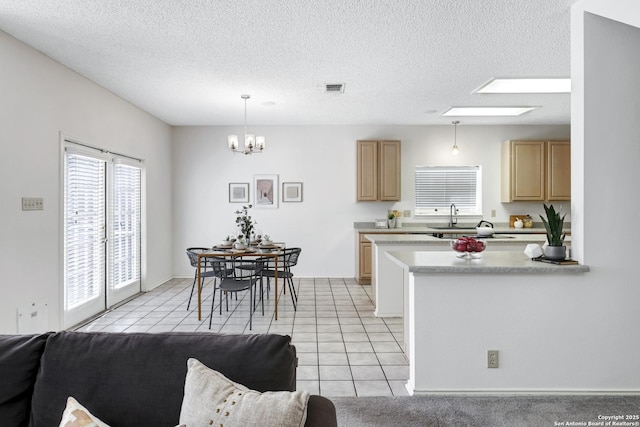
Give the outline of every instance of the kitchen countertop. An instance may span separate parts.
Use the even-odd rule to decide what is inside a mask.
[[[438,229],[424,225],[405,224],[400,228],[377,228],[367,223],[354,223],[354,229],[360,233],[373,233],[412,234],[430,234],[437,233],[450,234],[454,233],[461,234],[475,234],[475,226],[471,225],[467,228]],[[546,234],[544,227],[522,228],[519,229],[506,226],[494,226],[494,233],[503,234]],[[568,234],[572,231],[566,228],[565,232]],[[466,227],[466,225],[461,225],[461,227]]]
[[[386,253],[389,258],[404,268],[408,268],[409,272],[416,274],[435,274],[446,273],[467,274],[471,273],[476,274],[569,274],[584,273],[590,271],[589,267],[584,265],[558,265],[534,261],[527,257],[524,253],[511,251],[484,252],[480,259],[470,259],[458,258],[453,251],[394,251]]]
[[[375,244],[386,245],[426,244],[436,244],[440,243],[444,245],[449,245],[452,238],[441,238],[435,237],[430,234],[394,234],[386,233],[384,234],[365,234],[365,238]],[[537,243],[543,245],[546,241],[546,234],[498,234],[491,238],[485,238],[489,245],[493,243]],[[565,239],[565,243],[570,243],[570,236]]]

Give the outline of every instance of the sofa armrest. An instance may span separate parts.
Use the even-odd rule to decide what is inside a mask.
[[[0,335],[0,424],[18,427],[27,426],[29,414],[31,407],[31,399],[36,377],[40,365],[40,361],[49,333],[39,335]]]
[[[337,427],[337,419],[335,406],[332,401],[322,396],[316,395],[311,395],[308,402],[307,414],[307,418],[305,423],[305,427]]]

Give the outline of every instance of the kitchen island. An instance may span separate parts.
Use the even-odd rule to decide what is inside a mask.
[[[401,268],[385,256],[388,251],[446,251],[450,249],[450,239],[435,237],[429,234],[367,234],[363,236],[372,243],[371,260],[371,282],[375,306],[374,315],[381,317],[403,317],[403,272]],[[523,251],[527,244],[534,243],[541,245],[546,241],[546,234],[495,234],[493,238],[486,239],[487,245],[487,251]],[[452,231],[431,229],[434,231],[443,231],[451,235]]]
[[[544,392],[556,387],[563,375],[563,363],[547,364],[548,354],[556,347],[566,344],[547,332],[556,328],[549,313],[557,313],[565,307],[579,303],[575,299],[576,291],[589,267],[581,265],[556,265],[533,261],[520,251],[508,251],[484,252],[479,260],[458,258],[452,250],[442,251],[390,251],[386,256],[404,270],[403,283],[406,311],[404,337],[406,355],[410,362],[410,376],[406,387],[411,394],[451,392],[455,393],[504,391],[521,392]],[[499,350],[499,369],[487,369],[487,350]]]
[[[374,222],[354,222],[355,240],[355,254],[356,280],[361,284],[371,284],[372,278],[372,263],[371,261],[373,249],[372,243],[364,237],[367,235],[418,235],[423,237],[436,235],[475,234],[476,232],[475,224],[457,224],[452,228],[443,228],[443,226],[431,226],[424,223],[412,222],[403,224],[397,228],[380,228],[374,227]],[[518,228],[510,227],[505,224],[495,224],[494,231],[497,234],[522,235],[545,234],[545,230],[540,223],[538,227],[535,223],[533,228]],[[570,234],[569,224],[565,224],[567,236]]]

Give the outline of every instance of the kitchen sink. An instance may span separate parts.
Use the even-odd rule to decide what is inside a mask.
[[[442,239],[454,239],[463,235],[467,235],[468,237],[472,237],[478,239],[510,239],[515,237],[499,234],[495,234],[491,236],[480,236],[462,233],[452,232],[450,233],[432,233],[431,236]]]
[[[429,226],[428,228],[439,230],[453,230],[470,231],[474,231],[477,229],[474,227],[460,227],[453,225],[455,226]]]

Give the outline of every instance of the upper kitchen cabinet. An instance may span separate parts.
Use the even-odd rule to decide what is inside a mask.
[[[552,201],[567,201],[571,199],[571,160],[570,141],[547,141],[547,200]]]
[[[401,146],[400,141],[370,141],[358,140],[357,145],[357,201],[399,201],[401,197]]]
[[[570,141],[505,141],[502,146],[502,185],[501,202],[526,201],[553,201],[570,200],[571,193],[570,172]]]

